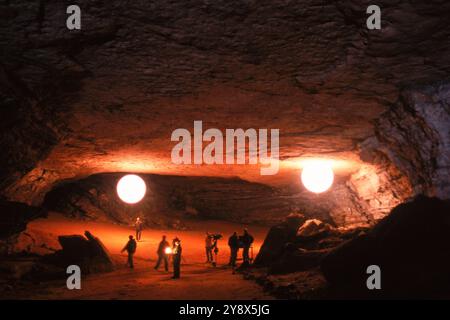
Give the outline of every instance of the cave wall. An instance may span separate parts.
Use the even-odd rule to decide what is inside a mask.
[[[68,32],[65,28],[65,2],[34,2],[18,0],[0,3],[0,127],[0,197],[40,206],[46,194],[65,180],[81,180],[95,173],[125,171],[178,175],[195,173],[201,169],[170,166],[169,132],[177,127],[188,127],[199,117],[207,117],[210,124],[219,127],[277,127],[281,129],[281,159],[315,155],[331,155],[342,158],[358,153],[364,163],[346,179],[338,181],[330,192],[318,196],[307,193],[296,184],[277,189],[268,181],[264,187],[238,182],[208,183],[188,178],[170,182],[160,181],[159,187],[170,194],[172,185],[178,184],[177,194],[186,194],[186,209],[212,217],[243,218],[250,212],[250,221],[259,214],[269,221],[296,209],[338,225],[369,224],[385,215],[396,204],[417,193],[449,197],[449,122],[448,85],[444,81],[450,74],[448,18],[450,3],[445,1],[412,2],[379,0],[383,13],[383,32],[370,32],[364,28],[368,1],[259,1],[255,2],[229,1],[203,2],[167,1],[79,1],[83,11],[83,32]],[[219,176],[230,173],[246,181],[247,170],[202,169],[204,175]],[[163,204],[151,210],[167,210]],[[102,203],[103,212],[113,210]],[[112,219],[124,221],[118,214]],[[299,174],[296,168],[289,175]]]
[[[137,216],[144,217],[149,226],[181,227],[184,219],[217,219],[243,223],[270,225],[278,223],[291,213],[302,213],[308,218],[319,219],[338,227],[368,226],[381,218],[395,201],[386,204],[381,201],[374,204],[370,202],[363,206],[357,192],[350,187],[344,178],[338,179],[331,190],[322,194],[314,194],[307,191],[299,182],[296,186],[273,187],[236,178],[200,177],[141,174],[149,189],[143,201],[134,205],[128,205],[119,200],[115,188],[118,181],[124,173],[107,173],[93,175],[86,178],[58,183],[45,197],[43,206],[49,210],[59,212],[69,217],[105,221],[131,225]],[[380,214],[380,202],[383,207]]]
[[[43,205],[50,210],[60,212],[70,217],[88,219],[110,221],[127,224],[132,224],[137,216],[145,217],[146,223],[151,226],[173,226],[175,222],[185,219],[217,219],[247,223],[272,224],[282,219],[291,212],[293,203],[292,199],[284,198],[282,193],[274,188],[261,184],[249,182],[236,178],[199,177],[141,174],[147,185],[147,193],[145,197],[140,203],[132,205],[125,204],[118,198],[115,187],[123,173],[109,173],[93,175],[83,179],[64,182],[60,183],[46,195]],[[328,220],[327,212],[322,212],[322,218]]]
[[[445,199],[449,198],[450,192],[450,86],[448,82],[440,82],[433,85],[419,86],[403,90],[399,100],[384,115],[377,120],[376,127],[376,135],[363,143],[361,152],[363,160],[372,161],[373,154],[381,154],[391,162],[410,182],[413,194],[416,195],[421,193],[430,196],[435,196]]]

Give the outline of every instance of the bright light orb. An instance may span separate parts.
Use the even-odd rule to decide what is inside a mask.
[[[146,192],[146,185],[143,179],[139,176],[132,174],[128,174],[130,175],[126,175],[120,179],[117,185],[117,193],[120,199],[126,203],[130,204],[134,204],[142,200]]]
[[[324,192],[330,188],[333,183],[334,177],[334,173],[330,163],[326,161],[312,161],[307,163],[306,163],[302,170],[301,177],[302,182],[306,189],[314,193],[320,193]]]
[[[170,247],[166,247],[165,250],[165,254],[170,255],[168,254],[172,254],[172,249]]]

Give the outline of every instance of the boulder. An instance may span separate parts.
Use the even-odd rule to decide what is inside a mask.
[[[306,220],[304,224],[298,229],[296,236],[300,238],[312,238],[320,236],[325,234],[331,230],[331,227],[323,222],[317,219],[308,219],[310,220]]]
[[[402,204],[394,208],[388,216],[382,220],[369,232],[341,245],[327,255],[321,263],[321,269],[327,281],[336,287],[346,288],[347,292],[356,291],[363,291],[368,292],[366,285],[367,276],[366,271],[368,266],[374,264],[379,266],[381,270],[381,282],[382,290],[376,293],[391,298],[425,298],[438,297],[449,293],[450,287],[450,202],[418,195],[413,201]]]
[[[306,250],[288,245],[285,252],[280,259],[276,261],[270,266],[269,270],[269,274],[285,274],[294,272],[305,271],[319,266],[322,258],[330,251],[325,249],[321,250]]]
[[[114,265],[109,253],[103,244],[98,238],[94,236],[87,230],[84,237],[80,235],[60,236],[58,239],[62,249],[50,257],[49,258],[50,261],[58,265],[66,267],[69,265],[79,265],[83,273],[107,272],[114,270]]]
[[[291,214],[281,223],[275,226],[270,229],[258,254],[255,259],[254,264],[258,266],[267,266],[271,264],[282,256],[285,250],[286,244],[294,241],[296,236],[297,231],[300,225],[302,225],[305,220],[304,216],[300,214]]]

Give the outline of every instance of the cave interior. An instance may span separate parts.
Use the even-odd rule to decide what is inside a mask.
[[[82,9],[82,29],[69,31],[64,27],[67,16],[64,2],[33,2],[18,0],[0,3],[0,124],[1,128],[0,185],[0,253],[5,256],[43,254],[39,239],[24,240],[27,224],[55,213],[68,219],[131,226],[138,216],[143,218],[147,229],[188,230],[191,222],[220,221],[245,226],[272,227],[286,224],[286,217],[302,216],[303,221],[313,220],[333,231],[349,234],[355,230],[376,230],[395,208],[413,201],[447,201],[450,193],[450,31],[448,24],[450,3],[445,1],[377,1],[382,9],[382,30],[365,29],[367,1],[199,1],[77,1]],[[170,139],[174,129],[185,128],[194,135],[194,121],[202,121],[203,131],[214,127],[224,133],[229,129],[279,129],[279,152],[276,175],[261,175],[262,164],[176,164],[170,156],[176,143]],[[330,162],[335,175],[331,189],[318,194],[308,191],[299,179],[304,163],[318,159]],[[137,174],[146,181],[147,191],[143,201],[133,205],[123,203],[116,194],[116,184],[124,174]],[[447,211],[436,205],[423,206],[422,218],[435,221],[417,223],[435,232],[449,233],[440,223],[449,225],[446,216],[433,216],[432,208]],[[315,243],[310,249],[315,252],[328,248],[322,243],[320,249]],[[323,271],[330,283],[332,271],[324,267]],[[298,256],[288,264],[303,266]],[[300,297],[291,292],[282,297]],[[406,289],[398,291],[392,291],[401,296]]]

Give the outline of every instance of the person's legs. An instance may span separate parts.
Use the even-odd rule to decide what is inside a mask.
[[[233,267],[237,266],[236,265],[237,256],[237,252],[238,252],[236,248],[232,248],[231,253],[230,265]]]
[[[128,253],[128,263],[130,268],[134,268],[133,257],[133,253]]]
[[[249,261],[249,247],[244,247],[243,250],[243,257],[244,263],[248,263]]]
[[[180,276],[180,261],[177,261],[179,260],[175,258],[174,261],[174,266],[173,264],[174,270],[173,278],[179,278]]]
[[[167,255],[164,255],[163,257],[164,261],[165,271],[168,271],[168,259]]]
[[[158,259],[156,264],[154,268],[156,270],[158,269],[161,263],[162,257],[161,255],[158,255]]]

